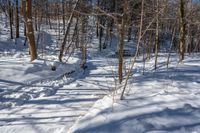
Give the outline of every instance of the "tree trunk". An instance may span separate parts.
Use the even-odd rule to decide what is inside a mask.
[[[155,64],[154,69],[157,69],[157,62],[158,54],[159,40],[159,1],[157,0],[157,6],[156,19],[156,32],[155,45]]]
[[[136,60],[136,56],[138,55],[140,44],[142,37],[142,33],[143,21],[144,7],[144,0],[142,0],[141,7],[141,12],[140,25],[139,32],[138,36],[139,34],[138,39],[137,46],[135,56],[134,56],[131,64],[128,70],[125,81],[124,85],[122,89],[122,94],[121,92],[120,100],[123,100],[124,96],[123,98],[125,92],[126,86],[127,86],[129,77],[131,73],[131,69],[132,70]]]
[[[118,55],[119,53],[119,63],[118,70],[119,82],[121,85],[123,78],[123,63],[124,47],[124,42],[125,28],[126,14],[127,10],[126,10],[128,5],[126,4],[128,4],[127,1],[123,1],[125,2],[123,9],[123,13],[121,25],[119,31],[120,29],[120,39],[119,50]]]
[[[62,17],[63,21],[63,33],[64,35],[65,27],[65,4],[64,0],[62,0],[62,15],[63,19]]]
[[[25,8],[24,10],[25,12],[23,13],[24,15],[27,31],[27,36],[29,43],[29,48],[31,57],[31,61],[35,60],[37,58],[37,54],[35,42],[34,32],[33,28],[32,17],[31,9],[32,11],[32,0],[26,0],[25,4],[23,0],[23,8]]]
[[[71,14],[69,19],[67,23],[67,30],[66,28],[64,39],[60,49],[59,59],[61,63],[62,61],[62,59],[65,47],[67,40],[67,39],[70,29],[74,14],[74,10],[75,10],[78,4],[79,0],[77,0]]]
[[[19,6],[18,8],[19,4],[18,6],[18,0],[16,0],[16,38],[19,38]]]
[[[124,47],[124,32],[125,26],[124,19],[122,19],[122,23],[120,29],[120,39],[119,50],[118,55],[119,53],[119,65],[118,69],[119,83],[121,84],[122,83],[123,75],[123,61]]]
[[[185,30],[185,26],[186,26],[185,22],[184,18],[185,20],[185,10],[184,12],[185,8],[184,10],[185,5],[185,1],[184,0],[180,0],[180,5],[179,9],[180,15],[180,34],[179,47],[180,61],[184,60],[185,48],[185,33],[186,35]]]
[[[85,69],[83,68],[85,68],[86,60],[86,42],[87,44],[86,39],[86,21],[87,21],[85,17],[86,16],[81,16],[81,45],[82,59],[81,68]]]
[[[100,26],[99,29],[99,51],[103,50],[102,49],[102,42],[103,32],[103,28],[101,26],[103,25],[101,16],[99,19]]]
[[[9,9],[9,15],[10,29],[10,38],[13,39],[13,31],[12,27],[13,23],[12,11],[12,7],[11,2],[10,0],[8,1]]]

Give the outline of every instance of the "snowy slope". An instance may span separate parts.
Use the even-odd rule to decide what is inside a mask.
[[[173,55],[170,66],[171,67],[167,71],[165,63],[167,59],[163,57],[159,57],[159,70],[154,71],[152,65],[153,67],[154,60],[147,62],[145,75],[143,76],[140,71],[136,73],[134,77],[130,80],[125,97],[125,100],[122,101],[118,100],[113,100],[113,96],[107,96],[100,100],[95,103],[95,104],[86,115],[78,120],[68,132],[69,133],[130,133],[199,133],[200,131],[200,84],[200,61],[199,56],[190,57],[186,57],[186,59],[183,63],[177,64],[177,56]],[[137,68],[141,68],[141,64],[137,64]],[[119,93],[118,95],[114,97],[119,97]]]
[[[0,99],[0,133],[95,133],[168,133],[196,133],[200,132],[200,105],[199,100],[200,90],[200,62],[199,55],[187,56],[185,62],[177,63],[178,56],[173,53],[171,57],[170,69],[166,70],[166,55],[159,53],[158,66],[158,70],[154,71],[154,60],[153,58],[145,64],[144,75],[142,75],[143,67],[143,63],[139,59],[133,71],[133,76],[129,81],[125,95],[125,100],[119,101],[120,91],[114,91],[117,87],[116,81],[117,75],[117,66],[118,62],[115,48],[103,50],[101,53],[97,51],[98,41],[94,39],[94,44],[89,44],[91,49],[88,49],[87,66],[86,70],[80,70],[80,53],[74,53],[68,62],[60,63],[57,60],[59,45],[58,38],[55,31],[47,30],[35,35],[40,37],[38,44],[38,52],[39,58],[33,62],[29,62],[28,45],[24,46],[25,39],[23,36],[16,40],[9,39],[9,28],[0,20]],[[125,48],[133,50],[132,42],[131,41],[129,47],[125,46]],[[51,70],[51,65],[56,65],[56,71]],[[113,38],[113,43],[116,44],[117,40]],[[130,61],[127,57],[126,64]],[[19,30],[23,33],[23,27]]]
[[[0,20],[0,29],[1,27],[0,36],[0,79],[0,133],[57,133],[66,132],[80,116],[84,115],[93,104],[108,93],[112,87],[112,83],[113,77],[109,76],[111,74],[108,63],[102,57],[92,56],[88,55],[88,68],[85,70],[80,69],[80,53],[74,53],[67,62],[61,63],[57,62],[58,50],[59,46],[56,40],[57,38],[56,34],[53,30],[42,32],[38,47],[38,52],[39,58],[32,62],[30,62],[27,45],[24,47],[24,37],[14,40],[9,39],[9,28],[2,24],[4,22]],[[56,71],[51,70],[51,65],[56,65]],[[93,51],[89,54],[94,55],[98,54],[97,51]],[[23,29],[21,29],[21,33],[23,33]]]
[[[2,42],[0,42],[1,47],[0,52],[0,74],[0,133],[7,133],[65,133],[81,115],[82,117],[96,101],[106,95],[113,87],[113,81],[112,72],[109,65],[105,59],[97,56],[94,56],[100,54],[96,51],[92,51],[88,56],[88,67],[85,71],[80,69],[80,63],[79,54],[73,54],[67,63],[58,63],[57,58],[58,53],[54,50],[57,48],[55,39],[53,36],[51,32],[45,33],[46,37],[43,39],[45,40],[44,56],[40,53],[41,49],[39,49],[39,56],[40,58],[30,63],[27,47],[21,43],[15,44],[13,40],[9,40],[9,32],[5,27],[3,31],[6,36],[0,36]],[[51,65],[55,64],[57,68],[55,72],[51,70]],[[20,39],[22,43],[24,38],[20,38]]]
[[[56,133],[60,133],[65,132],[72,126],[76,119],[85,114],[95,101],[104,96],[111,90],[108,89],[113,87],[113,78],[109,75],[113,74],[109,70],[110,66],[104,60],[104,58],[96,57],[92,58],[88,61],[88,68],[84,71],[79,70],[76,72],[57,79],[49,79],[45,80],[35,83],[31,86],[26,86],[8,96],[8,98],[5,94],[1,100],[6,101],[12,104],[16,103],[18,104],[1,110],[0,117],[0,129],[1,133],[28,133],[26,132],[35,133]],[[29,97],[27,98],[23,96],[12,98],[10,98],[16,94],[20,94],[20,92],[27,96],[32,95],[30,96],[39,95],[34,97]]]

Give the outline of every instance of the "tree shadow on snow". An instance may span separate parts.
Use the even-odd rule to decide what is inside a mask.
[[[117,133],[128,133],[132,132],[137,133],[144,133],[152,131],[157,132],[161,131],[160,132],[164,131],[169,132],[179,132],[183,130],[184,131],[191,132],[195,130],[195,128],[200,129],[200,117],[196,114],[200,114],[200,108],[198,108],[194,107],[189,104],[185,104],[183,107],[174,109],[165,108],[165,109],[156,112],[152,112],[142,113],[138,110],[138,115],[133,114],[133,115],[130,114],[126,115],[126,112],[133,110],[133,113],[135,108],[127,109],[121,112],[119,117],[120,117],[118,120],[117,116],[117,112],[112,112],[112,110],[108,115],[107,111],[105,115],[104,112],[101,112],[96,116],[100,115],[105,117],[105,121],[104,122],[94,123],[91,125],[85,128],[81,129],[82,128],[78,129],[73,133],[88,133],[92,132],[99,133],[112,133],[110,132]],[[106,118],[107,117],[111,118],[111,121],[107,121]],[[90,120],[85,120],[87,121],[85,122],[90,121]],[[94,116],[91,120],[95,118]],[[84,121],[81,122],[84,123]]]

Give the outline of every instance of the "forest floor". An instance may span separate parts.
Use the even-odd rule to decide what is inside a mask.
[[[26,62],[28,65],[21,67],[23,63],[16,59],[11,61],[8,57],[6,63],[1,59],[0,66],[11,72],[5,72],[1,69],[1,73],[3,73],[0,78],[1,88],[1,100],[0,123],[0,129],[1,133],[28,133],[57,133],[66,132],[73,124],[77,118],[86,114],[88,110],[94,103],[96,101],[104,96],[108,93],[112,86],[112,82],[113,78],[109,76],[112,73],[109,73],[109,66],[100,58],[96,57],[95,59],[90,59],[88,62],[88,67],[85,71],[76,69],[74,73],[68,75],[55,77],[49,69],[49,73],[44,70],[48,68],[38,68],[38,66],[35,66],[30,63]],[[28,71],[22,74],[18,70],[24,71]],[[29,71],[27,69],[31,69],[36,71]],[[40,61],[36,62],[40,65],[43,63],[38,63]],[[17,64],[15,65],[9,65],[7,64]],[[26,81],[21,80],[26,78]],[[68,66],[74,68],[76,67],[70,66]],[[68,71],[68,68],[64,69]],[[28,68],[25,70],[24,67]],[[40,73],[37,71],[42,71]]]
[[[121,90],[114,95],[107,95],[102,99],[97,101],[85,116],[76,121],[69,131],[75,133],[132,133],[130,132],[139,133],[200,133],[200,63],[199,55],[186,56],[186,59],[182,62],[178,64],[178,55],[173,54],[170,62],[169,69],[166,69],[166,54],[159,54],[159,66],[157,70],[154,70],[154,58],[147,62],[143,76],[143,66],[141,62],[137,63],[132,77],[130,78],[124,98],[124,100],[119,100]]]
[[[57,52],[58,45],[53,31],[46,31],[41,34],[42,38],[39,43],[38,49],[39,57],[36,61],[30,62],[28,51],[28,46],[23,46],[25,38],[22,37],[17,40],[9,40],[9,29],[4,25],[0,25],[0,115],[0,133],[7,133],[80,133],[153,133],[200,133],[200,55],[195,53],[191,56],[187,55],[185,60],[179,64],[177,55],[173,53],[170,59],[169,69],[166,68],[167,53],[159,53],[158,64],[158,69],[154,71],[154,57],[152,56],[150,60],[145,62],[145,68],[141,57],[139,57],[132,72],[134,74],[130,77],[123,101],[119,100],[121,90],[114,90],[120,86],[116,83],[117,67],[118,61],[115,55],[115,51],[111,48],[106,49],[101,52],[98,51],[98,44],[95,40],[88,50],[87,63],[87,68],[84,70],[80,69],[80,53],[76,50],[66,63],[61,63],[57,60],[58,50]],[[130,58],[126,58],[125,62],[126,66],[130,63]],[[52,65],[56,65],[56,71],[51,70]]]
[[[78,118],[86,114],[89,109],[97,100],[102,98],[112,90],[113,86],[113,80],[111,67],[104,57],[103,59],[97,50],[91,50],[88,54],[87,68],[83,71],[80,67],[80,56],[79,52],[76,52],[65,62],[68,57],[64,58],[64,63],[60,63],[57,59],[58,52],[55,50],[59,47],[57,45],[55,32],[42,32],[42,41],[38,47],[39,58],[31,63],[28,54],[28,45],[24,46],[24,42],[25,38],[21,38],[14,40],[9,39],[9,32],[5,25],[1,25],[0,44],[0,95],[0,133],[7,133],[65,133],[74,123]],[[56,71],[51,70],[52,65],[56,65]]]

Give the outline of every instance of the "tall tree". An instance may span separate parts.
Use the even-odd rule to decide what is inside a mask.
[[[179,47],[180,61],[184,60],[185,46],[185,33],[186,35],[185,31],[186,33],[185,26],[186,28],[185,17],[185,0],[180,0],[179,6],[180,20],[180,29],[179,33],[180,31],[179,35],[180,33]]]
[[[65,2],[66,1],[62,0],[62,13],[63,25],[63,34],[65,30]]]
[[[156,0],[156,32],[155,45],[155,65],[154,67],[156,70],[157,66],[157,62],[158,54],[159,40],[159,0]]]
[[[60,59],[58,60],[62,62],[62,59],[64,52],[67,41],[67,38],[69,34],[70,30],[70,29],[72,22],[74,16],[75,10],[79,2],[79,0],[76,0],[76,2],[71,13],[67,23],[67,28],[66,26],[67,30],[66,28],[64,39],[62,44],[61,44],[59,56],[58,58]]]
[[[19,38],[19,7],[18,2],[20,1],[16,0],[16,38]]]
[[[119,55],[119,62],[118,71],[119,81],[120,85],[122,83],[123,75],[123,62],[124,48],[124,44],[125,32],[125,28],[127,17],[126,19],[127,15],[128,5],[128,1],[126,0],[122,1],[124,2],[124,4],[122,8],[123,8],[123,12],[121,20],[121,23],[119,27],[120,38],[119,47],[119,53],[118,51]]]
[[[28,0],[24,1],[25,0],[21,1],[23,2],[22,7],[23,5],[22,9],[23,7],[23,13],[26,26],[27,30],[25,31],[27,31],[27,35],[29,43],[29,49],[31,57],[31,61],[35,60],[37,57],[37,52],[35,43],[35,39],[33,26],[32,19],[32,0]]]
[[[10,38],[13,39],[13,28],[12,27],[13,23],[13,19],[12,14],[13,16],[12,11],[12,7],[11,2],[12,1],[8,0],[9,11],[9,15],[10,29]]]

